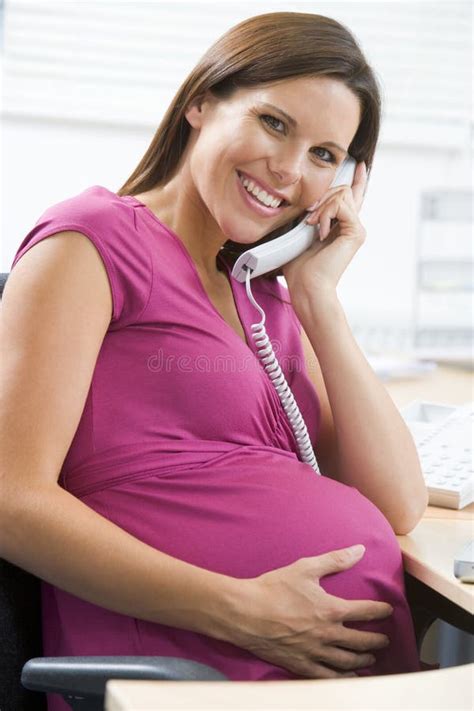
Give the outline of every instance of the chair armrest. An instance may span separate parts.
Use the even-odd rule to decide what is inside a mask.
[[[59,693],[75,708],[90,708],[87,704],[73,705],[73,701],[104,699],[107,680],[114,679],[169,680],[175,681],[184,680],[209,680],[228,681],[227,677],[209,666],[194,661],[170,657],[134,656],[79,656],[71,657],[34,658],[28,661],[23,668],[21,678],[22,685],[31,690],[52,693]]]

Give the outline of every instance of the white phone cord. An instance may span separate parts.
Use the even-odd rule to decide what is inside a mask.
[[[299,449],[301,461],[310,464],[317,474],[321,474],[319,468],[304,420],[290,388],[281,369],[264,326],[266,316],[264,311],[254,299],[250,286],[250,276],[251,270],[247,269],[246,278],[246,289],[248,298],[263,317],[260,322],[251,325],[252,336],[257,347],[257,355],[264,365],[266,371],[277,392],[294,434]]]

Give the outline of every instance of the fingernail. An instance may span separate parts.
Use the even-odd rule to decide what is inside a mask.
[[[319,200],[318,199],[309,209],[309,211],[313,211],[317,208],[321,201]]]
[[[361,544],[357,544],[349,548],[348,549],[350,553],[357,555],[361,555],[366,552],[365,551],[365,546]]]

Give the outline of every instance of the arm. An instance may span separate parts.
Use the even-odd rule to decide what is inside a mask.
[[[232,610],[231,579],[190,565],[164,554],[141,542],[95,512],[58,485],[59,472],[78,424],[89,388],[97,356],[111,318],[112,302],[109,284],[102,262],[91,242],[79,233],[54,235],[32,247],[14,268],[7,283],[1,305],[0,442],[0,555],[51,583],[90,602],[124,614],[222,637]]]
[[[365,231],[358,217],[366,183],[365,164],[359,163],[352,188],[346,186],[329,189],[307,222],[320,225],[320,237],[310,249],[284,266],[284,273],[289,289],[293,306],[305,332],[303,345],[311,366],[309,370],[322,404],[322,428],[320,440],[316,445],[316,455],[320,458],[323,469],[328,475],[358,489],[384,513],[396,533],[407,533],[416,525],[427,505],[427,493],[412,437],[385,388],[376,377],[353,337],[335,290],[339,279],[365,238]]]
[[[356,488],[374,503],[384,514],[397,534],[407,533],[415,526],[426,508],[427,494],[415,446],[410,433],[384,386],[377,378],[354,340],[339,302],[326,303],[317,311],[324,314],[321,319],[311,308],[311,301],[298,314],[307,335],[303,331],[303,346],[309,374],[321,403],[321,434],[315,445],[315,452],[324,474]]]

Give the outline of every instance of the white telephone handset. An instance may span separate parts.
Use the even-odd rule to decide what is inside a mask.
[[[265,329],[265,312],[255,300],[251,291],[250,279],[273,270],[293,259],[310,247],[314,239],[315,226],[306,224],[306,217],[301,223],[284,235],[247,251],[237,259],[233,268],[232,275],[237,281],[246,283],[246,291],[249,299],[262,316],[261,321],[251,325],[252,336],[257,348],[257,355],[276,390],[294,434],[301,460],[310,465],[318,475],[320,472],[305,423],[297,404],[276,357],[271,343]],[[352,185],[356,164],[354,159],[348,156],[338,170],[331,187],[345,184]]]
[[[246,280],[247,273],[250,269],[250,279],[274,270],[293,259],[310,247],[314,240],[315,226],[306,224],[306,217],[293,229],[279,237],[250,249],[240,255],[233,266],[232,275],[237,281],[242,282]],[[352,185],[356,166],[356,161],[349,155],[341,165],[337,172],[331,187],[342,185]]]

